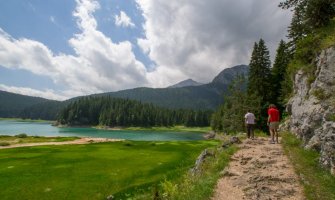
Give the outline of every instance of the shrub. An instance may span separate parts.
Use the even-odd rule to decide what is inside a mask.
[[[335,114],[329,114],[325,116],[325,118],[327,121],[331,121],[335,122]]]
[[[22,138],[27,138],[28,136],[28,135],[24,133],[20,133],[22,134],[15,135],[15,137]]]
[[[315,34],[311,34],[306,37],[300,40],[299,41],[297,44],[297,48],[295,53],[294,58],[303,62],[306,64],[310,64],[320,51],[320,47],[321,39],[319,35]]]
[[[126,141],[124,144],[124,146],[133,146],[133,145],[130,141]]]
[[[317,89],[316,89],[312,91],[312,95],[314,95],[317,99],[321,101],[324,100],[325,100],[330,97],[329,94],[328,94],[323,90],[325,89],[319,88]]]
[[[10,144],[11,143],[5,142],[0,142],[0,146],[9,146]]]

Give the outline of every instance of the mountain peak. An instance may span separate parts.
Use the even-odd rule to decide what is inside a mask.
[[[227,85],[231,83],[231,82],[238,74],[241,75],[247,75],[249,72],[249,66],[247,65],[239,65],[229,68],[227,68],[223,70],[213,79],[212,83],[227,84]]]
[[[169,88],[178,88],[192,86],[196,86],[203,85],[203,83],[201,83],[197,82],[192,79],[188,79],[183,81],[182,81],[178,83],[168,87]]]

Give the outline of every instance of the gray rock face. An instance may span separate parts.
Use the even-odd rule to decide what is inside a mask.
[[[304,143],[306,149],[314,149],[320,152],[320,163],[324,166],[330,169],[331,173],[335,176],[335,48],[330,48],[323,51],[322,52],[317,59],[317,69],[314,75],[316,77],[314,81],[309,81],[309,77],[301,70],[295,75],[294,86],[294,95],[290,100],[287,106],[287,110],[291,116],[289,120],[284,126],[297,135]]]
[[[180,88],[184,87],[195,86],[203,85],[205,84],[201,83],[195,81],[191,79],[187,79],[187,80],[182,81],[174,85],[167,87],[170,88]]]
[[[227,68],[222,71],[213,79],[212,83],[217,84],[230,84],[232,80],[236,77],[237,73],[239,75],[247,75],[249,72],[249,66],[247,65],[237,65],[239,66],[230,67],[232,68]]]

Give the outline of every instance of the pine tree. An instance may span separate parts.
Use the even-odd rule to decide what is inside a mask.
[[[259,128],[265,131],[268,128],[266,127],[267,109],[268,105],[273,101],[274,97],[272,90],[270,87],[272,78],[271,75],[271,64],[270,59],[269,52],[267,48],[263,39],[260,39],[259,43],[255,43],[250,62],[249,67],[250,67],[249,71],[248,88],[248,96],[251,97],[252,95],[260,107],[254,108],[259,114],[257,123]]]
[[[273,99],[272,103],[278,105],[281,110],[282,110],[284,106],[282,102],[283,98],[287,94],[282,94],[283,90],[283,81],[285,80],[286,72],[290,59],[290,55],[287,44],[282,40],[281,40],[278,47],[274,63],[272,70],[272,81]]]
[[[305,37],[313,31],[311,30],[318,28],[323,27],[328,25],[331,19],[335,17],[335,0],[286,0],[278,5],[284,9],[289,9],[293,8],[294,14],[293,12],[293,17],[289,29],[289,33],[288,38],[291,39],[290,48],[291,46],[294,51],[296,43],[301,39]]]
[[[287,36],[290,40],[288,44],[288,47],[289,45],[291,55],[293,55],[295,51],[297,42],[305,37],[310,31],[309,27],[304,23],[303,22],[306,17],[305,18],[306,9],[306,5],[301,3],[294,8],[293,16],[289,27],[288,28],[288,36]]]
[[[270,71],[271,64],[270,59],[269,52],[267,48],[263,39],[260,39],[259,43],[255,43],[250,62],[249,66],[250,68],[249,72],[248,89],[248,94],[250,95],[255,94],[261,98],[263,103],[269,102],[271,99],[270,80],[271,82],[271,69]]]
[[[211,126],[213,130],[218,131],[222,131],[226,133],[236,132],[240,131],[244,131],[245,127],[244,116],[249,109],[252,112],[259,118],[261,107],[260,100],[261,99],[254,95],[248,95],[245,88],[247,81],[246,77],[238,75],[232,82],[229,88],[229,93],[225,96],[223,105],[221,105],[217,112],[212,115],[211,122]]]

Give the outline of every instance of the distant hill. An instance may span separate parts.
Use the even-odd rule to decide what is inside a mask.
[[[246,65],[236,65],[238,66],[233,66],[235,67],[225,69],[218,74],[213,80],[212,83],[214,84],[218,84],[229,85],[234,78],[235,78],[237,74],[244,75],[248,74],[249,72],[249,67]]]
[[[68,101],[59,101],[51,100],[43,98],[24,95],[12,93],[4,91],[0,91],[0,117],[5,118],[24,118],[33,119],[56,120],[59,111],[69,103]]]
[[[211,110],[216,108],[222,103],[223,99],[223,94],[227,91],[229,84],[237,74],[243,74],[247,75],[249,71],[249,67],[246,65],[239,65],[234,67],[223,70],[219,75],[215,77],[211,83],[195,86],[176,87],[174,88],[147,88],[143,87],[113,92],[98,94],[93,95],[96,96],[103,96],[108,95],[114,97],[132,99],[137,100],[148,103],[152,103],[159,106],[164,107],[176,109],[177,108],[184,108],[202,110],[211,109]]]
[[[163,107],[176,109],[181,108],[201,110],[212,110],[218,107],[223,102],[223,95],[227,90],[230,83],[237,74],[248,74],[249,69],[247,65],[241,65],[226,69],[225,69],[215,77],[211,83],[194,86],[171,87],[167,88],[146,88],[144,87],[106,93],[90,95],[88,96],[109,96],[128,99],[138,100],[145,103],[151,103],[158,106]],[[64,101],[57,101],[6,92],[0,90],[0,117],[17,117],[35,119],[55,120],[59,112],[68,104],[81,98],[82,97],[77,97]]]
[[[203,85],[205,84],[201,83],[195,81],[191,79],[187,79],[187,80],[182,81],[178,83],[168,87],[169,88],[178,88],[192,86],[196,86]]]
[[[48,100],[43,98],[27,96],[3,91],[0,91],[0,117],[8,118],[11,117],[18,117],[24,108],[26,108],[40,103],[44,103],[50,101]]]

